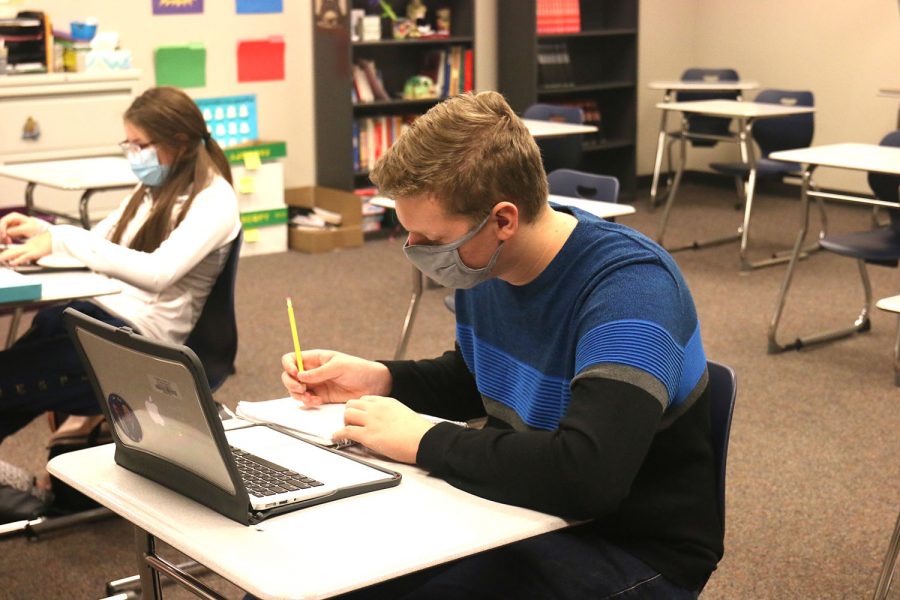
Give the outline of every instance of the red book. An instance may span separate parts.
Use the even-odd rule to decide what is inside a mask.
[[[473,50],[469,48],[465,50],[464,67],[464,82],[463,91],[468,92],[472,91],[474,87],[474,57]]]

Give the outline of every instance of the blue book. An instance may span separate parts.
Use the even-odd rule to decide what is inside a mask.
[[[4,268],[0,270],[0,303],[15,302],[23,302],[41,299],[42,288],[41,283],[21,274]]]

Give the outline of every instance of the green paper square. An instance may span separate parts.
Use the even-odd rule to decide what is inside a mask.
[[[206,49],[202,44],[193,43],[188,45],[165,46],[158,47],[155,51],[155,73],[157,86],[172,86],[181,88],[206,87]]]

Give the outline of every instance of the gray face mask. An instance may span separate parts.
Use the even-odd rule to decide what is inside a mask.
[[[474,237],[487,223],[491,216],[490,214],[483,222],[456,241],[440,245],[410,245],[408,239],[403,249],[408,260],[427,276],[442,286],[457,289],[468,289],[488,279],[496,262],[503,244],[500,244],[485,267],[476,269],[471,268],[465,265],[460,258],[458,248]]]

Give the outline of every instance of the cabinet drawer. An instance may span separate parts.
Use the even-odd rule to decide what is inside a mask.
[[[131,95],[109,92],[99,92],[67,96],[31,97],[0,97],[0,112],[2,119],[0,130],[0,162],[13,159],[20,160],[21,156],[33,153],[50,153],[63,150],[72,151],[101,147],[112,148],[124,138],[122,116],[132,100]],[[35,121],[40,130],[38,139],[23,139],[23,128],[30,117]]]

